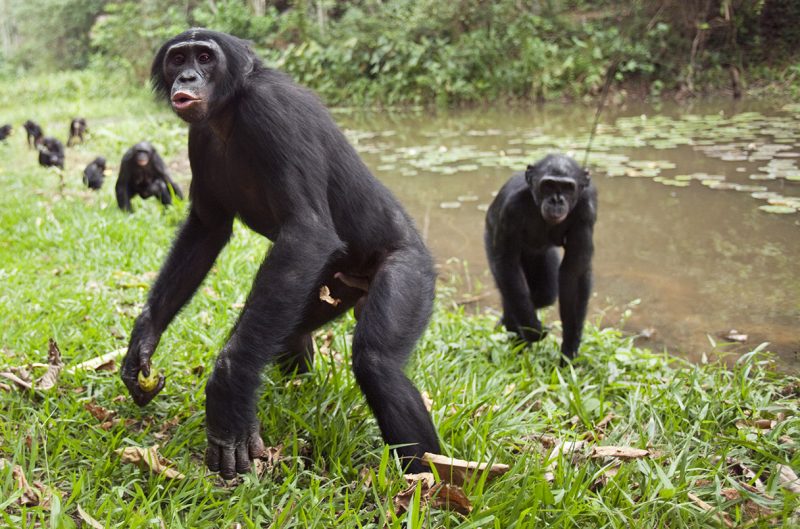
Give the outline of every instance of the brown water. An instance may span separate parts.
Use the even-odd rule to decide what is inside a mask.
[[[723,101],[680,107],[612,109],[604,114],[596,142],[598,150],[588,159],[601,200],[595,236],[595,284],[588,319],[603,324],[621,324],[631,333],[649,335],[641,344],[693,358],[728,351],[742,353],[768,341],[768,349],[777,353],[782,366],[792,371],[800,368],[800,213],[780,215],[759,210],[766,202],[749,194],[753,189],[730,190],[703,186],[697,177],[686,187],[671,187],[651,177],[607,176],[620,173],[615,155],[627,155],[629,164],[650,161],[665,167],[658,176],[669,180],[677,175],[703,172],[730,183],[764,186],[781,197],[800,197],[800,183],[787,180],[800,153],[800,116],[767,106]],[[469,306],[488,311],[498,306],[498,297],[486,265],[482,239],[485,206],[514,170],[520,170],[549,151],[571,152],[580,161],[595,109],[572,105],[555,105],[538,108],[498,108],[442,113],[416,112],[336,115],[372,170],[398,195],[415,218],[444,273],[459,278],[457,299],[471,299]],[[653,124],[655,115],[668,118],[663,127],[658,123],[644,139],[630,125]],[[789,169],[762,181],[770,159],[790,164]],[[733,328],[748,338],[738,345],[721,338]],[[700,123],[701,131],[686,131],[686,124]],[[682,136],[675,146],[663,137]],[[545,320],[557,320],[557,313],[551,309]],[[634,307],[629,317],[622,316],[628,306]],[[661,134],[677,125],[678,131]]]

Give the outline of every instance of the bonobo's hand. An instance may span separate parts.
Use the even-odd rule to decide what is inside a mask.
[[[250,470],[251,461],[263,455],[265,448],[259,433],[260,426],[256,417],[247,402],[240,401],[241,396],[234,397],[226,390],[226,386],[218,380],[227,378],[214,372],[209,379],[206,388],[206,424],[208,445],[206,449],[205,460],[207,467],[212,471],[219,471],[223,478],[232,479],[238,473],[244,473]]]
[[[547,336],[548,332],[539,324],[536,328],[526,327],[521,327],[519,334],[522,339],[529,344],[537,342],[543,340]]]
[[[122,379],[135,403],[140,406],[144,406],[154,398],[163,388],[165,384],[165,379],[163,375],[159,375],[158,383],[152,391],[145,391],[139,386],[138,377],[140,372],[147,378],[150,374],[150,359],[160,339],[160,333],[156,331],[150,317],[149,312],[146,308],[136,320],[127,352],[120,373]]]

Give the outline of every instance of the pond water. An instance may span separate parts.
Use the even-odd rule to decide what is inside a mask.
[[[747,102],[707,101],[681,106],[609,108],[604,112],[588,163],[599,192],[599,217],[595,235],[595,281],[588,319],[603,324],[622,325],[628,331],[640,335],[640,344],[696,359],[705,354],[742,353],[766,341],[784,369],[798,370],[800,363],[800,105],[779,107]],[[567,152],[582,162],[595,109],[578,105],[554,105],[541,107],[483,109],[443,113],[415,112],[370,114],[337,112],[336,117],[375,174],[399,196],[416,220],[446,277],[457,277],[458,299],[480,311],[500,303],[487,267],[482,244],[485,209],[508,176],[551,151]],[[551,322],[559,317],[552,308],[544,317]],[[735,329],[742,343],[725,339]]]

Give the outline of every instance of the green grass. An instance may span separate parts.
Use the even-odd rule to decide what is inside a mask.
[[[768,355],[756,351],[732,365],[695,365],[637,348],[615,329],[588,326],[580,358],[569,368],[558,367],[558,341],[552,336],[533,349],[518,350],[495,327],[496,315],[470,315],[446,308],[450,291],[443,279],[435,316],[407,372],[432,401],[432,414],[446,454],[465,459],[510,464],[510,472],[494,481],[476,480],[464,486],[474,508],[469,516],[423,506],[411,514],[391,515],[394,496],[407,485],[391,459],[349,368],[349,345],[355,323],[351,315],[329,327],[337,355],[318,354],[312,373],[290,380],[268,370],[258,413],[267,445],[283,445],[283,459],[273,468],[226,483],[204,470],[204,382],[268,247],[265,240],[237,224],[234,236],[196,296],[163,336],[154,362],[168,378],[166,390],[144,410],[116,397],[127,393],[115,372],[63,372],[57,387],[49,391],[0,390],[0,457],[21,467],[29,483],[40,482],[53,493],[49,508],[20,506],[20,491],[9,467],[0,471],[0,528],[78,527],[78,505],[108,528],[336,527],[419,527],[504,528],[551,527],[723,527],[714,514],[702,511],[689,495],[696,495],[739,527],[797,527],[798,498],[782,488],[775,469],[781,464],[800,469],[799,380],[773,371]],[[80,169],[95,156],[104,153],[114,167],[125,148],[145,137],[155,141],[177,166],[179,181],[186,182],[183,126],[141,92],[106,101],[100,92],[4,101],[0,115],[19,129],[0,151],[0,371],[46,360],[48,338],[57,340],[68,366],[125,346],[132,326],[187,205],[164,210],[152,201],[136,201],[134,215],[120,214],[113,198],[114,173],[99,194],[82,189]],[[31,116],[63,139],[69,118],[82,109],[93,133],[87,144],[69,150],[62,193],[56,171],[42,169],[25,145],[20,123]],[[590,439],[581,456],[595,443],[653,449],[653,457],[620,463],[615,476],[604,477],[614,461],[551,454],[537,438],[543,433],[563,440]],[[187,478],[174,482],[120,462],[115,449],[156,444]],[[115,411],[121,421],[106,431],[83,406],[90,401]],[[754,419],[775,419],[771,429],[750,427]],[[617,417],[602,431],[595,425],[611,412]],[[774,515],[752,518],[757,505]],[[0,94],[12,89],[12,80],[0,84]],[[742,495],[729,500],[730,488]]]

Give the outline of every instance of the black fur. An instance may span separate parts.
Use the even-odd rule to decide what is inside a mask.
[[[40,126],[36,123],[28,119],[23,125],[26,131],[28,145],[32,148],[41,145],[43,138],[43,132]]]
[[[1,127],[0,128],[0,141],[4,140],[8,137],[9,137],[12,131],[12,127],[10,124],[6,124]]]
[[[62,169],[64,168],[64,161],[65,157],[63,144],[57,139],[50,137],[43,137],[38,145],[39,152],[38,157],[39,164],[45,167],[52,166],[58,167]]]
[[[73,118],[70,124],[67,146],[70,147],[79,141],[83,144],[84,139],[84,135],[87,129],[87,121],[83,118]]]
[[[144,311],[137,319],[121,375],[137,403],[144,405],[163,387],[163,379],[155,390],[146,394],[135,384],[138,371],[149,373],[150,358],[165,328],[198,287],[229,238],[235,216],[274,243],[254,281],[248,300],[207,382],[207,466],[227,477],[246,471],[263,447],[256,415],[259,374],[266,362],[281,361],[286,369],[305,370],[313,354],[312,331],[357,305],[358,322],[352,344],[353,370],[387,444],[402,446],[396,450],[413,471],[423,470],[419,457],[425,452],[440,451],[435,429],[419,392],[402,370],[431,316],[435,278],[432,259],[410,218],[392,193],[374,178],[315,95],[292,82],[286,75],[262,65],[245,42],[230,35],[194,28],[168,41],[156,55],[151,73],[156,94],[171,101],[176,113],[190,121],[189,152],[193,175],[190,212],[152,289]],[[320,300],[320,288],[327,285],[332,297],[342,301],[335,306]]]
[[[562,354],[572,359],[579,349],[591,286],[591,264],[593,253],[593,230],[597,213],[597,193],[586,171],[570,158],[562,155],[549,155],[522,173],[516,173],[501,189],[487,212],[485,238],[485,246],[490,267],[503,300],[503,325],[527,342],[537,341],[546,336],[535,310],[552,304],[558,296],[563,330]],[[564,247],[564,256],[561,260],[557,247]],[[567,214],[560,222],[555,212]]]
[[[91,189],[100,190],[104,182],[106,166],[106,161],[104,157],[98,157],[87,165],[83,172],[83,183]]]
[[[118,205],[121,210],[132,213],[131,198],[138,195],[144,199],[155,196],[166,206],[172,203],[170,187],[175,195],[182,199],[183,194],[179,186],[172,181],[166,169],[165,163],[152,145],[145,141],[132,146],[122,157],[119,173],[115,188]],[[137,164],[137,159],[146,160],[146,165]]]

